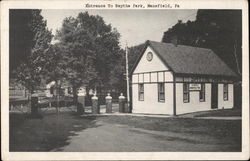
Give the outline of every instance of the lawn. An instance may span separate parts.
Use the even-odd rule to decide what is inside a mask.
[[[73,114],[69,113],[60,113],[59,115],[55,114],[48,114],[40,119],[30,119],[27,115],[21,114],[10,114],[10,151],[48,151],[54,148],[60,147],[66,145],[67,145],[67,141],[69,136],[75,135],[74,132],[82,130],[91,127],[95,127],[95,117],[82,118],[78,117]]]
[[[89,129],[101,129],[99,124],[96,122],[101,122],[112,129],[114,125],[123,125],[130,128],[129,132],[131,136],[140,135],[136,129],[139,129],[156,133],[161,133],[165,135],[151,136],[163,142],[171,142],[172,150],[184,143],[188,147],[183,151],[192,151],[192,146],[199,146],[204,147],[198,151],[206,150],[206,145],[215,145],[216,147],[215,151],[241,151],[241,120],[206,120],[191,118],[179,118],[177,117],[161,118],[127,116],[88,116],[81,117],[71,113],[62,113],[58,115],[54,114],[47,114],[41,119],[31,119],[22,114],[10,114],[10,151],[48,151],[68,145],[71,138],[76,136],[80,132]],[[176,136],[168,136],[168,134],[176,134]],[[116,135],[116,133],[112,133],[112,135]]]
[[[225,109],[210,111],[198,113],[198,114],[194,116],[196,117],[232,117],[230,116],[237,117],[241,117],[242,115],[242,110],[238,108],[234,109]]]

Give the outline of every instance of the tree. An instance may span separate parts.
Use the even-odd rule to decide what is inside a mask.
[[[69,17],[64,19],[62,27],[57,32],[56,37],[59,41],[59,43],[62,48],[64,55],[64,62],[65,66],[64,75],[69,81],[73,88],[74,101],[77,102],[77,91],[80,86],[94,87],[99,86],[108,86],[109,83],[111,70],[118,61],[120,48],[119,45],[119,34],[116,29],[112,29],[111,25],[106,25],[102,17],[98,16],[89,15],[88,12],[78,14],[77,18]]]
[[[126,91],[126,81],[125,72],[126,74],[125,67],[125,51],[121,49],[119,53],[119,57],[116,59],[116,63],[115,64],[112,68],[110,73],[110,77],[109,86],[115,89],[121,93],[125,93]]]
[[[162,41],[168,43],[172,41],[177,37],[179,45],[180,44],[208,48],[212,49],[228,66],[241,76],[242,70],[242,22],[242,14],[241,10],[198,10],[196,20],[191,22],[183,23],[180,21],[175,25],[171,28],[166,31],[163,36]],[[235,83],[234,90],[234,98],[236,107],[241,107],[241,95],[242,91],[241,81],[237,82],[239,83]]]
[[[11,9],[9,13],[9,17],[10,23],[9,27],[10,33],[9,39],[10,45],[10,49],[9,47],[10,53],[10,76],[12,77],[14,76],[12,72],[23,62],[26,62],[28,56],[32,48],[33,34],[31,31],[30,25],[32,17],[32,10],[21,10]]]
[[[140,45],[133,46],[128,48],[128,61],[129,71],[133,70],[132,69],[132,68],[138,59],[140,55],[141,54],[143,49],[145,46],[145,44],[138,44]]]
[[[241,50],[242,43],[241,39],[242,35],[242,16],[240,10],[198,10],[196,20],[191,22],[191,20],[184,24],[181,20],[175,25],[171,28],[166,31],[163,36],[162,41],[168,43],[172,41],[176,38],[178,39],[178,44],[194,46],[208,48],[212,49],[219,57],[235,71],[241,75],[242,48]]]
[[[14,10],[10,17],[11,21],[11,25],[14,27],[10,27],[10,47],[13,48],[17,47],[18,48],[11,51],[10,63],[13,63],[10,71],[13,71],[13,75],[17,78],[19,82],[23,84],[30,92],[30,93],[34,93],[36,87],[40,86],[41,81],[46,74],[46,69],[43,67],[49,62],[50,58],[48,54],[48,51],[52,37],[51,31],[47,30],[46,22],[41,15],[41,10],[30,10],[18,11]],[[19,13],[24,15],[25,19],[24,23],[18,21],[16,26],[12,16],[16,16]],[[23,35],[25,39],[21,40],[21,36],[23,31],[26,33]],[[18,41],[23,41],[23,46],[20,45]],[[14,61],[14,59],[20,58],[20,61]],[[13,28],[17,27],[20,26],[20,28],[14,29]],[[20,56],[18,49],[20,49]]]

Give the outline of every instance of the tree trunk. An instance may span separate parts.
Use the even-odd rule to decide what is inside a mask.
[[[38,97],[33,95],[34,93],[34,89],[35,88],[31,87],[30,92],[30,97],[28,101],[29,101],[30,110],[32,118],[33,117],[37,117],[38,115]]]
[[[76,105],[77,105],[77,99],[78,95],[77,94],[77,88],[75,87],[73,87],[73,104]]]
[[[56,109],[56,113],[59,114],[60,98],[60,80],[56,80],[56,103],[57,101]]]

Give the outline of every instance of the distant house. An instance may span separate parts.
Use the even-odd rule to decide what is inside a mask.
[[[163,43],[151,41],[147,41],[144,49],[132,70],[132,102],[133,106],[132,113],[166,114],[176,115],[185,113],[215,109],[232,108],[234,104],[233,96],[234,92],[234,81],[238,76],[210,49],[199,48],[195,47],[180,45],[176,45],[169,43]]]
[[[67,96],[73,96],[73,90],[71,86],[67,81],[63,81],[60,86],[61,90],[60,88],[60,95]],[[46,83],[46,87],[45,94],[46,92],[46,97],[52,97],[56,95],[57,94],[56,91],[56,82],[54,81],[49,82],[47,85]]]

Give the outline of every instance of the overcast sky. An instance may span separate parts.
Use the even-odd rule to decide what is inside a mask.
[[[79,12],[83,12],[88,11],[89,14],[102,16],[106,24],[111,24],[115,28],[116,28],[121,35],[120,42],[121,47],[124,48],[127,40],[128,46],[132,46],[137,45],[143,43],[147,40],[161,41],[164,31],[176,24],[178,20],[182,20],[184,23],[188,20],[194,21],[196,17],[197,10],[130,10],[132,9],[126,10],[127,9],[121,10],[78,10],[69,10],[65,9],[63,10],[47,9],[42,11],[42,15],[47,21],[48,28],[53,30],[52,31],[54,35],[55,31],[61,27],[63,19],[70,16],[75,17],[77,16]]]

